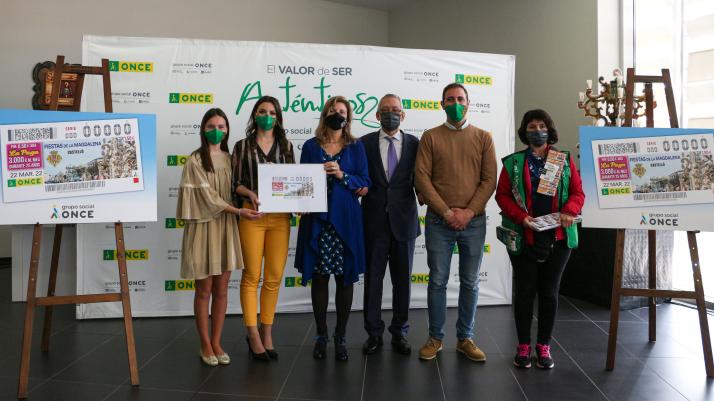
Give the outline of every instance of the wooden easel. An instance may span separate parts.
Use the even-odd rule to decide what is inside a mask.
[[[55,296],[60,247],[64,225],[58,223],[55,228],[47,297],[37,297],[36,288],[41,246],[42,225],[38,223],[34,226],[29,274],[28,281],[23,340],[18,388],[18,399],[26,399],[30,365],[30,357],[35,307],[45,306],[45,312],[41,350],[48,353],[51,330],[53,305],[69,305],[106,302],[122,302],[131,384],[135,386],[139,385],[139,379],[132,320],[125,251],[125,246],[122,222],[115,222],[115,232],[120,283],[120,293]],[[108,59],[102,59],[102,67],[69,66],[64,64],[64,56],[59,55],[55,65],[52,92],[49,110],[57,110],[62,73],[78,73],[78,82],[73,111],[79,111],[81,91],[85,74],[101,75],[103,79],[104,103],[106,112],[112,112],[111,90]]]
[[[606,366],[606,370],[614,370],[620,302],[620,296],[644,296],[649,298],[648,306],[649,310],[649,342],[656,342],[656,311],[655,298],[674,298],[695,299],[697,305],[706,373],[707,377],[714,377],[714,364],[712,360],[712,351],[696,238],[697,231],[691,231],[687,232],[694,282],[695,291],[680,291],[656,289],[656,230],[648,230],[648,265],[649,269],[648,288],[622,288],[622,275],[625,229],[617,229],[616,247],[609,334]],[[654,127],[653,111],[654,105],[652,83],[663,83],[665,92],[671,128],[679,128],[669,70],[662,69],[662,76],[653,76],[635,75],[635,68],[628,68],[626,82],[626,105],[624,126],[631,127],[633,118],[633,99],[636,82],[644,83],[646,122],[647,127]]]

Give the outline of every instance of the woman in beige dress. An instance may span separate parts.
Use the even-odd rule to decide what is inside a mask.
[[[243,268],[243,264],[236,215],[249,219],[260,218],[260,212],[232,206],[231,160],[228,150],[229,123],[225,113],[216,107],[206,112],[201,122],[200,135],[201,145],[187,160],[183,170],[178,198],[177,217],[185,222],[182,247],[181,278],[195,280],[194,310],[200,342],[200,358],[208,366],[230,363],[230,359],[221,346],[220,341],[226,313],[228,284],[232,270]],[[211,332],[209,336],[209,302],[211,298]]]

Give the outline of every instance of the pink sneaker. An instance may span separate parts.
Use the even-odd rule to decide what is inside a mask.
[[[517,353],[514,359],[514,365],[519,368],[531,368],[531,348],[529,344],[524,344],[517,345]]]
[[[554,362],[551,356],[550,351],[550,346],[545,344],[536,344],[537,363],[536,366],[543,369],[550,369],[554,367]]]

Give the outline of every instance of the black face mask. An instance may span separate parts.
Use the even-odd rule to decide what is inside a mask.
[[[539,147],[546,143],[548,139],[548,131],[526,131],[526,138],[529,143],[530,144],[536,147]]]
[[[338,113],[334,113],[329,115],[325,118],[325,122],[327,126],[333,130],[338,130],[344,128],[346,125],[346,118]]]
[[[399,128],[401,120],[401,113],[397,112],[380,112],[380,123],[384,130],[390,132],[395,130]]]

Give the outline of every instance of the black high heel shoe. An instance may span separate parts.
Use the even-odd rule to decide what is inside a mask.
[[[335,353],[335,359],[338,361],[348,361],[348,354],[346,346],[346,340],[344,336],[340,336],[334,335]]]
[[[259,353],[255,353],[252,349],[250,345],[250,341],[249,337],[246,336],[246,341],[248,346],[249,356],[252,359],[263,361],[268,361],[270,360],[270,356],[267,352]]]
[[[270,359],[277,360],[278,360],[278,353],[273,349],[264,348],[266,349],[266,353],[269,355]],[[261,338],[262,340],[263,334],[263,326],[261,325],[258,330]]]
[[[326,355],[326,348],[328,340],[328,336],[319,336],[319,335],[315,337],[315,342],[313,352],[313,358],[319,360],[325,359]]]
[[[273,349],[267,349],[266,347],[266,353],[268,354],[269,358],[274,360],[278,360],[278,353]]]

